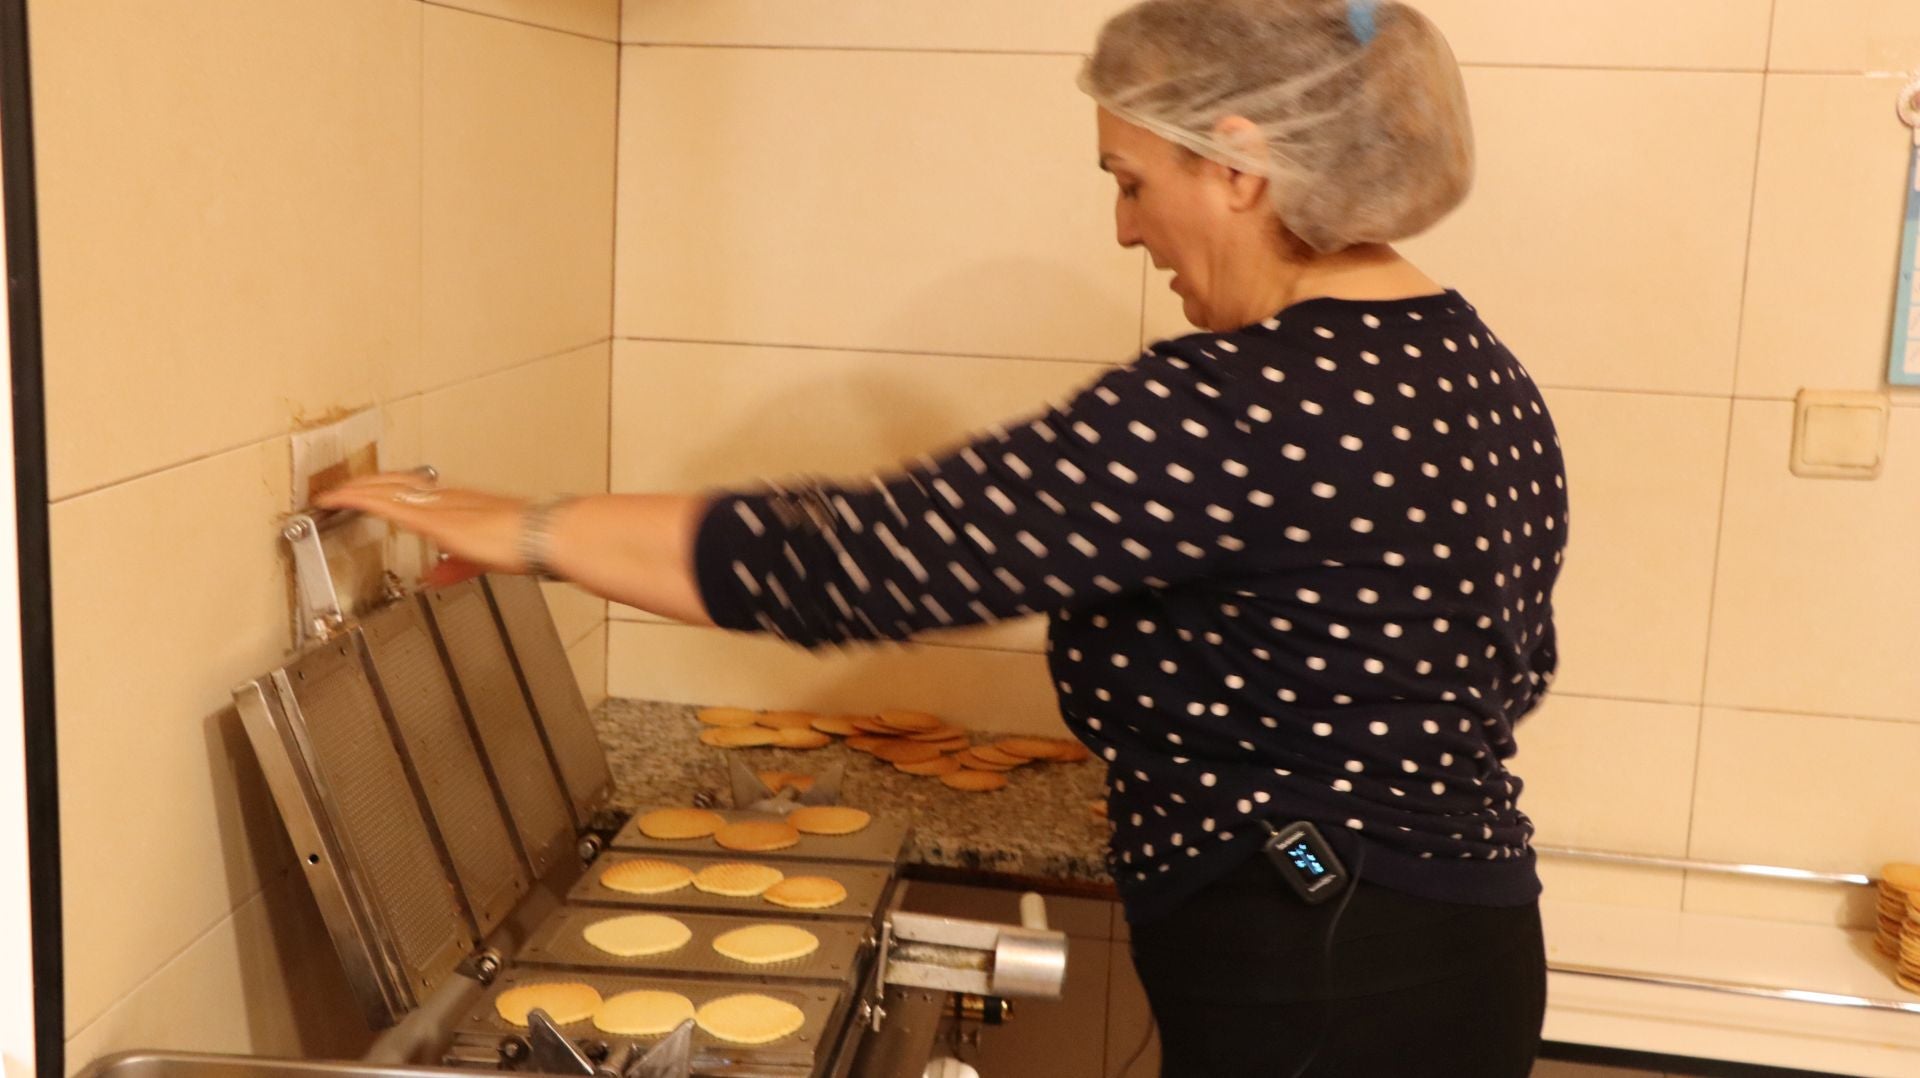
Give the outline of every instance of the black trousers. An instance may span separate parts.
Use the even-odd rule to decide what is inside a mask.
[[[1328,966],[1325,936],[1342,899],[1308,907],[1285,884],[1258,853],[1229,876],[1199,894],[1171,916],[1133,929],[1132,953],[1161,1036],[1162,1078],[1528,1078],[1538,1048],[1546,1001],[1546,964],[1538,906],[1496,908],[1431,901],[1359,881],[1339,915]]]

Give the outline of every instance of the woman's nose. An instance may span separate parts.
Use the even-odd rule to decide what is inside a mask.
[[[1116,219],[1116,237],[1118,244],[1125,249],[1140,245],[1141,240],[1132,212],[1125,201],[1117,201],[1115,213]]]

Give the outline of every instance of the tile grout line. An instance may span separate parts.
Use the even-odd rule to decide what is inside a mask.
[[[563,35],[596,42],[620,45],[618,24],[613,38],[599,37],[589,33],[536,23],[490,12],[477,11],[440,0],[419,0],[422,7],[433,7],[451,12]]]
[[[260,885],[238,901],[229,909],[191,937],[186,943],[171,953],[83,1024],[63,1037],[64,1042],[70,1043],[94,1027],[118,1006],[127,1001],[225,924],[236,919],[240,911],[256,900],[263,898],[269,887],[285,880],[293,870],[294,864],[282,865],[270,877],[263,875]]]
[[[1920,726],[1920,717],[1904,717],[1896,715],[1832,712],[1784,707],[1775,707],[1704,700],[1670,700],[1658,698],[1555,689],[1553,697],[1609,703],[1638,704],[1667,707],[1690,708],[1702,711],[1708,708],[1756,714],[1915,726]],[[1010,647],[941,641],[913,640],[895,646],[905,648],[935,648],[954,651],[984,652],[1045,658],[1045,650],[1032,650]],[[705,632],[712,630],[716,635],[729,636],[734,634],[713,627],[691,625],[671,620],[626,616],[609,613],[608,626],[635,626],[683,631]],[[870,644],[855,644],[854,648],[869,647],[871,654],[881,654],[882,648]],[[850,657],[859,658],[857,651]]]
[[[1755,148],[1749,194],[1749,209],[1738,310],[1741,316],[1736,328],[1732,385],[1734,393],[1726,405],[1727,420],[1713,562],[1710,567],[1706,608],[1705,644],[1698,695],[1702,703],[1696,713],[1695,740],[1685,828],[1685,851],[1692,854],[1702,763],[1702,756],[1713,655],[1712,645],[1720,566],[1727,542],[1727,509],[1733,465],[1735,426],[1737,410],[1740,361],[1745,341],[1745,314],[1750,291],[1755,223],[1757,219],[1759,185],[1765,142],[1765,121],[1768,99],[1768,79],[1762,76],[1760,106],[1756,119]],[[1773,34],[1778,15],[1778,0],[1770,0],[1766,57],[1771,62]],[[1690,876],[1681,875],[1681,907],[1685,909]]]
[[[248,449],[262,447],[303,431],[286,430],[255,437],[196,453],[152,468],[130,473],[49,499],[49,505],[56,505],[110,490],[116,487],[208,461],[216,457]],[[599,338],[488,371],[392,397],[383,398],[377,393],[367,402],[353,409],[355,413],[375,406],[383,408],[487,379],[520,371],[540,363],[562,358],[602,343],[611,343],[611,338]]]
[[[609,289],[607,318],[608,340],[606,379],[606,447],[602,492],[610,495],[613,491],[615,400],[617,353],[617,328],[620,270],[620,228],[622,139],[621,120],[624,98],[624,78],[627,55],[625,46],[616,40],[614,47],[614,68],[613,177],[610,211]],[[599,691],[603,699],[607,694],[611,648],[612,603],[602,598]],[[625,5],[631,0],[620,0],[616,7],[616,31],[624,27]]]
[[[623,48],[676,49],[690,51],[715,51],[878,54],[1085,59],[1087,51],[1068,49],[945,48],[895,45],[863,45],[828,43],[778,44],[760,42],[694,41],[627,39],[623,35],[617,43]],[[1781,75],[1827,77],[1888,78],[1892,75],[1881,70],[1836,67],[1774,68],[1763,61],[1762,66],[1607,63],[1554,63],[1488,60],[1459,61],[1462,69],[1649,74],[1719,75]]]
[[[1127,358],[1113,359],[1097,359],[1082,357],[1053,357],[1011,354],[1000,354],[851,346],[832,344],[798,343],[654,336],[616,336],[616,340],[639,343],[678,344],[725,347],[778,348],[805,351],[831,351],[864,354],[892,355],[910,359],[914,357],[1072,363],[1084,365],[1109,366],[1127,362]]]
[[[686,337],[625,335],[615,334],[614,341],[645,344],[678,344],[711,347],[837,352],[862,355],[895,356],[910,360],[915,358],[962,359],[1046,363],[1068,363],[1093,366],[1113,366],[1125,363],[1127,359],[1097,359],[1080,356],[1066,357],[995,353],[945,351],[843,344]],[[1536,382],[1543,390],[1718,401],[1733,400],[1755,402],[1794,403],[1794,397],[1762,393],[1736,393],[1647,388],[1582,385],[1537,378]],[[1920,408],[1920,393],[1903,393],[1895,396],[1891,403],[1895,408]],[[1145,333],[1144,325],[1140,332],[1143,350]]]

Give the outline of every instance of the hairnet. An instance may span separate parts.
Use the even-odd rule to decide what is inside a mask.
[[[1316,251],[1334,252],[1356,244],[1397,241],[1429,228],[1464,199],[1473,180],[1473,141],[1464,88],[1455,58],[1437,27],[1407,4],[1369,0],[1145,0],[1109,19],[1080,77],[1080,87],[1113,114],[1210,159],[1267,178],[1273,208],[1288,229]],[[1217,120],[1238,115],[1257,125],[1261,139],[1230,144],[1214,133]]]

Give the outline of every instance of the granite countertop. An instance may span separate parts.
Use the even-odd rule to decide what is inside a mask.
[[[1008,787],[978,794],[953,790],[935,779],[902,773],[885,762],[847,748],[838,740],[823,749],[805,751],[764,748],[720,749],[701,744],[695,706],[613,699],[596,708],[593,720],[607,753],[613,776],[612,806],[627,812],[644,805],[686,805],[703,792],[729,805],[728,760],[736,757],[752,769],[819,773],[836,764],[845,765],[841,802],[881,814],[906,816],[913,826],[909,864],[964,875],[1012,877],[1084,888],[1111,886],[1104,862],[1108,824],[1090,811],[1090,804],[1103,798],[1104,766],[1096,759],[1071,764],[1039,763],[1010,771]],[[986,732],[975,731],[976,744],[992,739]]]

